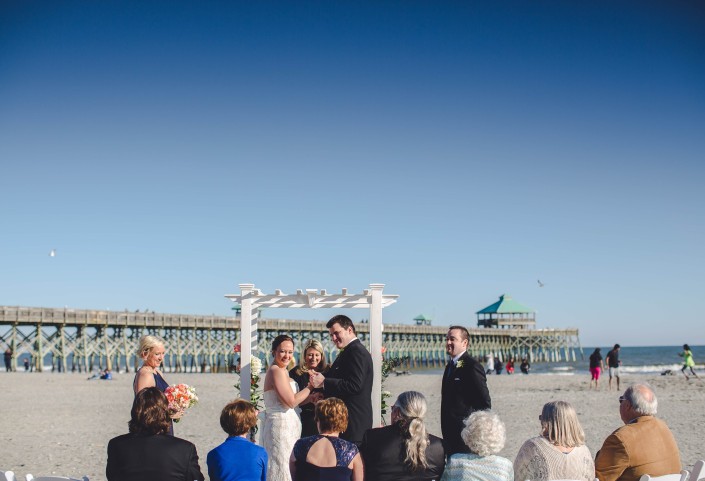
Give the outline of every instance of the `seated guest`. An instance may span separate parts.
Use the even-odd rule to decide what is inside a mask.
[[[319,434],[298,440],[295,444],[289,462],[291,474],[293,481],[363,481],[363,469],[362,460],[357,447],[354,443],[341,439],[338,435],[347,429],[348,419],[348,411],[343,401],[336,398],[329,398],[317,403],[315,410],[315,419]]]
[[[229,403],[223,408],[220,418],[220,425],[229,436],[223,443],[209,452],[207,456],[208,475],[211,481],[266,481],[268,457],[264,448],[253,443],[247,438],[249,431],[257,424],[257,413],[252,404],[242,399],[238,399]]]
[[[465,427],[461,433],[461,437],[471,452],[454,454],[450,457],[440,481],[514,481],[512,462],[507,459],[496,455],[505,446],[505,429],[504,425],[497,415],[490,411],[475,411],[465,421]]]
[[[107,481],[204,481],[198,462],[198,457],[194,443],[168,435],[171,422],[168,412],[168,402],[165,395],[156,387],[147,387],[138,392],[134,399],[129,424],[129,433],[110,439],[107,450],[108,456],[106,471]]]
[[[619,408],[620,416],[625,425],[621,427],[608,436],[596,457],[595,464],[596,477],[601,481],[638,481],[642,475],[660,476],[680,473],[681,465],[679,450],[673,435],[665,423],[656,417],[658,404],[654,391],[646,384],[634,384],[628,388],[619,399]]]
[[[364,464],[366,479],[378,481],[426,481],[437,480],[442,475],[445,465],[445,451],[441,439],[426,432],[424,420],[427,410],[426,398],[420,392],[408,391],[399,395],[391,410],[391,425],[366,431],[360,449]]]
[[[564,401],[554,401],[545,404],[539,417],[541,425],[541,435],[528,440],[522,445],[514,462],[514,475],[517,480],[545,481],[559,479],[564,479],[593,481],[595,477],[595,469],[591,454],[585,443],[585,436],[574,409],[570,404]]]

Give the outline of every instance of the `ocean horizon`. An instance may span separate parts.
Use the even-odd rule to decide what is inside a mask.
[[[646,374],[663,373],[669,370],[678,375],[682,365],[682,358],[677,355],[683,350],[682,346],[625,346],[620,349],[621,370],[622,374]],[[576,349],[576,361],[546,362],[535,362],[531,364],[531,374],[548,375],[563,375],[588,374],[589,357],[596,347],[583,347],[581,360],[580,351]],[[705,369],[705,346],[692,345],[691,348],[696,365],[694,369],[701,370]],[[433,373],[438,372],[439,368],[428,368],[424,367],[411,370],[416,373]],[[51,355],[46,355],[44,361],[44,372],[52,372]],[[18,372],[24,372],[23,361],[29,355],[23,354],[18,357]],[[611,347],[600,347],[603,359]],[[517,362],[515,366],[515,374],[521,375]],[[174,372],[171,368],[163,367],[164,372]],[[96,372],[99,368],[96,364],[92,372]],[[506,374],[506,370],[502,369],[502,375]],[[4,364],[0,371],[5,371]],[[208,366],[205,372],[210,372]],[[124,373],[124,368],[119,371]],[[503,365],[507,363],[505,358]],[[71,372],[70,366],[67,372]]]

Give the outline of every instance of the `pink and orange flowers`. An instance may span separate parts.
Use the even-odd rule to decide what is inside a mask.
[[[195,388],[185,384],[176,384],[166,388],[165,392],[168,402],[168,407],[169,413],[174,422],[179,422],[180,418],[185,412],[189,408],[196,404],[198,401]]]

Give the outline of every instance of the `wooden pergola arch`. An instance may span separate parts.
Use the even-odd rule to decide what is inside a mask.
[[[330,308],[334,309],[361,308],[370,309],[369,322],[370,350],[372,354],[374,373],[372,393],[373,426],[381,426],[381,388],[382,352],[382,312],[383,308],[395,303],[399,296],[382,294],[385,284],[369,284],[369,289],[365,289],[362,294],[351,294],[344,288],[340,294],[328,294],[325,289],[315,289],[297,290],[296,294],[288,295],[277,289],[274,294],[264,294],[252,284],[239,284],[240,294],[230,294],[225,297],[241,305],[241,357],[240,386],[246,386],[250,384],[251,368],[250,361],[253,353],[257,348],[258,335],[257,322],[260,308]],[[249,400],[250,394],[248,389],[240,393],[242,397]]]

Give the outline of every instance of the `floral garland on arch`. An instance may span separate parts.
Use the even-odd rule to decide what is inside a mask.
[[[256,356],[251,356],[250,363],[250,373],[251,377],[250,384],[250,402],[255,408],[258,413],[264,411],[263,398],[263,394],[260,388],[260,384],[262,369],[262,361]],[[239,380],[234,386],[239,391],[237,392],[242,393],[241,383]],[[240,346],[238,344],[233,351],[240,352]],[[235,371],[240,372],[240,363]]]
[[[396,368],[409,361],[409,356],[401,357],[389,357],[385,360],[384,355],[386,352],[386,347],[382,346],[382,367],[381,371],[382,377],[381,385],[382,389],[381,394],[381,410],[382,424],[385,425],[387,424],[384,416],[386,415],[389,409],[387,402],[387,400],[391,395],[390,391],[384,389],[385,380],[391,372],[394,372]]]

